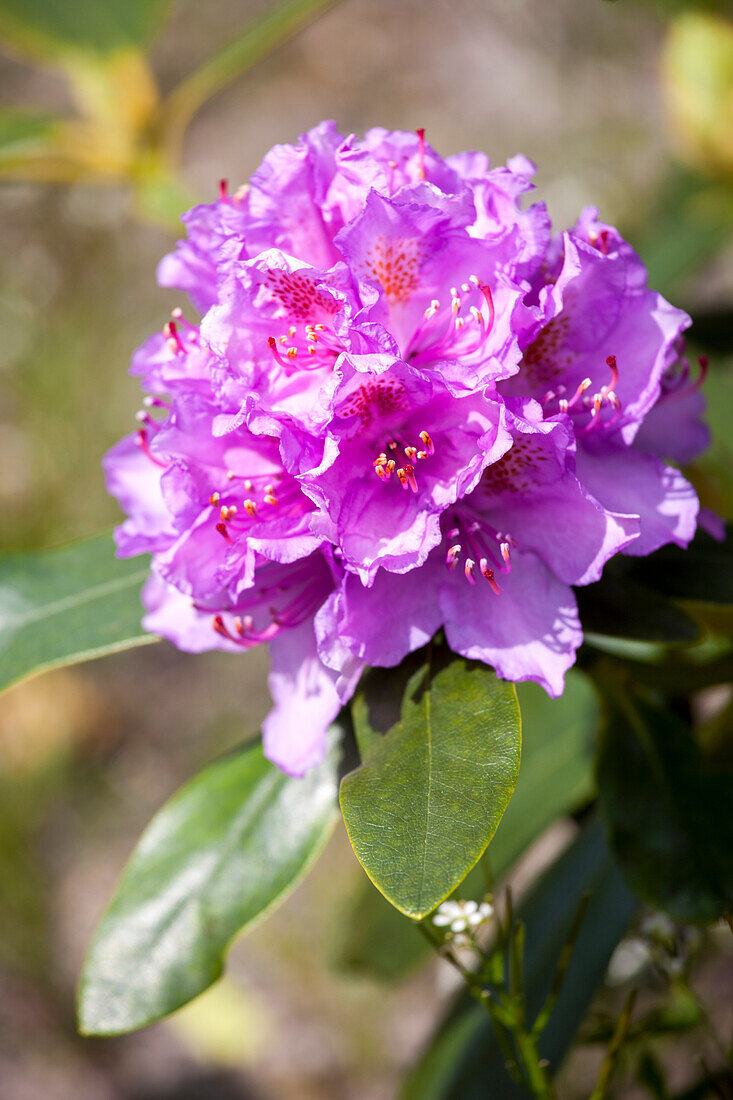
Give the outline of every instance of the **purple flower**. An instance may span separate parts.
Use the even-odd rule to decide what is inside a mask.
[[[699,386],[690,381],[682,334],[690,320],[647,287],[645,268],[631,247],[589,208],[571,230],[553,239],[545,205],[523,206],[535,168],[521,156],[494,170],[482,153],[442,158],[417,134],[374,129],[358,141],[325,122],[292,145],[271,149],[248,186],[186,214],[187,238],[159,265],[159,281],[188,293],[202,321],[186,320],[181,310],[134,355],[131,370],[149,393],[137,433],[114,446],[104,461],[109,486],[128,517],[116,533],[119,554],[152,553],[152,574],[144,590],[145,626],[187,650],[240,650],[266,641],[271,649],[274,708],[264,725],[265,751],[284,769],[298,775],[320,759],[328,726],[353,691],[364,665],[394,665],[442,627],[452,650],[493,665],[502,678],[536,681],[557,696],[583,636],[572,587],[594,582],[612,555],[647,553],[666,542],[687,543],[695,531],[698,507],[694,490],[671,462],[686,462],[707,444]]]

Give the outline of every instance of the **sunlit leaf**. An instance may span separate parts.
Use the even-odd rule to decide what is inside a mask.
[[[158,812],[141,838],[99,926],[84,967],[79,990],[79,1024],[84,1034],[109,1035],[137,1029],[177,1009],[211,985],[222,973],[225,953],[233,936],[279,904],[306,873],[322,849],[337,819],[336,747],[333,743],[325,761],[300,780],[287,777],[264,758],[260,743],[249,745],[213,763],[187,784]]]
[[[146,561],[115,558],[111,535],[103,534],[60,549],[29,554],[13,554],[0,557],[0,690],[24,677],[49,668],[82,661],[157,640],[141,629],[140,589],[149,572]]]
[[[485,666],[456,658],[450,661],[446,652],[429,646],[420,668],[411,676],[404,695],[400,720],[371,749],[364,763],[341,782],[341,806],[352,847],[371,880],[397,908],[411,917],[423,917],[456,887],[486,848],[509,801],[516,782],[520,755],[520,719],[514,686],[501,681]]]
[[[599,720],[599,703],[590,681],[581,673],[571,669],[566,678],[565,691],[560,698],[552,701],[542,689],[530,682],[516,685],[522,720],[522,759],[516,789],[484,857],[494,882],[500,880],[530,843],[559,817],[583,804],[593,793],[592,747]],[[344,926],[344,936],[338,946],[337,965],[391,980],[398,978],[430,953],[427,942],[418,932],[365,878]],[[461,897],[479,897],[487,888],[483,859],[457,889]],[[362,696],[355,705],[355,727],[359,736],[356,712],[367,709]],[[386,706],[384,693],[379,700]]]

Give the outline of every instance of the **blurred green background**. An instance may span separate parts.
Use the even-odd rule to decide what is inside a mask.
[[[728,4],[635,3],[631,0],[360,0],[287,6],[298,25],[286,37],[273,4],[223,0],[118,5],[114,0],[71,5],[0,0],[0,233],[0,550],[49,546],[103,529],[118,519],[99,472],[100,455],[133,425],[139,387],[125,373],[130,351],[165,320],[177,297],[154,286],[155,264],[176,238],[176,216],[189,201],[212,198],[222,176],[238,187],[273,143],[290,140],[322,118],[334,118],[344,133],[376,125],[425,131],[440,153],[483,148],[496,165],[520,150],[538,163],[538,188],[559,227],[572,222],[583,204],[598,204],[605,219],[619,224],[649,263],[653,284],[694,315],[699,345],[713,360],[708,392],[715,444],[692,473],[707,504],[730,515],[733,405],[733,25]],[[236,945],[226,980],[178,1016],[139,1035],[103,1042],[75,1037],[72,992],[87,939],[134,840],[153,812],[178,784],[225,747],[254,732],[267,708],[266,654],[190,658],[162,645],[50,674],[14,689],[0,700],[0,1090],[1,1100],[242,1100],[246,1097],[381,1100],[392,1097],[455,986],[451,974],[432,964],[395,987],[347,966],[351,900],[364,878],[340,832],[309,879],[274,917]],[[699,981],[730,1031],[731,944],[713,933],[700,946]],[[519,867],[519,888],[574,834],[572,821],[559,821]],[[562,1097],[582,1097],[598,1058],[579,1047],[564,1072]],[[697,1056],[694,1038],[664,1053],[679,1084]],[[288,40],[241,76],[247,63],[283,35]],[[622,1081],[615,1096],[649,1096]],[[242,32],[264,15],[255,36]],[[648,1000],[661,993],[649,977]]]

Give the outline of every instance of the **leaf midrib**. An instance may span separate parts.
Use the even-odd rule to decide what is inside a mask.
[[[149,569],[145,569],[121,578],[104,582],[94,587],[61,598],[50,603],[32,607],[27,611],[0,619],[0,629],[19,629],[36,621],[58,615],[70,609],[82,606],[129,587],[137,587],[148,577]]]
[[[424,693],[427,737],[426,736],[427,758],[427,791],[424,836],[423,844],[419,894],[419,907],[422,912],[424,906],[424,890],[427,862],[427,841],[431,808],[432,784],[432,765],[433,759],[432,743],[433,735],[431,719],[431,656],[428,656],[426,668],[426,681]]]

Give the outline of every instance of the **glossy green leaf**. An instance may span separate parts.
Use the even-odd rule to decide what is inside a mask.
[[[700,529],[689,547],[684,550],[676,546],[665,546],[647,558],[637,559],[633,564],[632,574],[634,579],[670,597],[698,601],[729,604],[733,602],[733,525],[728,524],[725,542],[719,542]]]
[[[522,718],[522,759],[516,789],[485,855],[493,880],[499,881],[525,849],[558,817],[581,806],[593,794],[592,748],[599,721],[599,703],[589,678],[574,669],[567,674],[565,692],[554,701],[536,684],[523,683],[516,686]],[[339,969],[347,968],[388,980],[399,978],[431,953],[427,942],[410,923],[364,878],[354,900],[335,959]],[[472,870],[457,891],[461,897],[478,897],[487,889],[483,861]],[[354,701],[354,722],[358,737],[367,706],[362,694]],[[383,709],[388,710],[388,692],[379,697]]]
[[[521,743],[519,710],[513,685],[499,680],[486,666],[453,657],[436,647],[427,647],[420,669],[411,676],[403,699],[400,719],[370,751],[367,759],[341,782],[340,804],[352,847],[369,877],[394,906],[416,919],[431,911],[457,886],[480,856],[493,835],[516,785]]]
[[[708,770],[688,727],[675,715],[635,695],[622,683],[609,682],[608,716],[599,744],[597,775],[600,805],[608,827],[610,843],[632,887],[641,897],[681,921],[714,921],[733,905],[733,772]]]
[[[85,51],[102,54],[143,46],[150,41],[161,24],[170,5],[169,0],[56,0],[2,0],[0,7],[0,36],[9,45],[31,55],[53,60],[61,55]]]
[[[701,636],[700,627],[684,611],[667,598],[633,580],[620,571],[607,569],[599,582],[575,589],[583,629],[594,634],[646,642],[687,643],[698,641]]]
[[[590,892],[590,900],[553,1015],[540,1040],[540,1053],[548,1060],[553,1072],[558,1068],[604,974],[612,951],[625,931],[636,904],[608,851],[599,822],[593,820],[536,884],[526,901],[519,907],[518,917],[526,923],[525,983],[530,1020],[537,1014],[551,985],[559,956],[584,893]],[[487,1013],[467,994],[461,994],[401,1091],[400,1100],[521,1100],[528,1095],[510,1080]]]
[[[333,742],[324,762],[301,779],[289,778],[264,758],[260,744],[255,742],[213,763],[175,794],[148,826],[122,877],[110,905],[99,926],[84,967],[79,990],[79,1025],[84,1034],[109,1035],[137,1029],[178,1009],[211,985],[222,974],[224,953],[235,934],[274,909],[300,881],[320,853],[337,820],[337,751]]]
[[[141,629],[140,589],[149,572],[147,560],[115,558],[111,535],[103,534],[59,549],[30,554],[13,554],[0,557],[0,690],[24,677],[50,668],[82,661],[157,640]]]
[[[273,4],[246,26],[243,31],[208,59],[171,92],[163,106],[161,128],[168,144],[174,147],[178,145],[191,118],[209,99],[336,4],[340,0],[284,0],[284,2]]]

